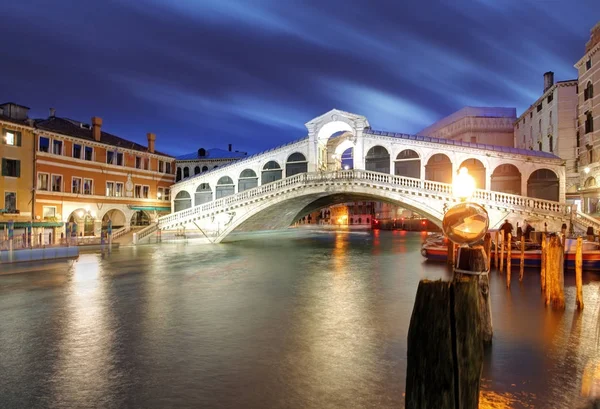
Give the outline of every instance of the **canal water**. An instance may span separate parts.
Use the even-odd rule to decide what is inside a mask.
[[[355,234],[328,232],[293,238],[266,239],[221,245],[167,244],[122,248],[109,254],[82,254],[78,261],[38,266],[17,266],[12,269],[33,271],[0,276],[0,408],[404,408],[407,335],[418,280],[446,276],[446,267],[425,262],[420,253],[421,233],[383,232]],[[491,294],[495,334],[492,347],[486,354],[481,408],[574,408],[580,401],[581,380],[585,365],[598,354],[597,336],[600,302],[600,275],[584,275],[585,308],[582,314],[575,310],[573,274],[566,273],[566,311],[556,312],[546,309],[540,296],[538,271],[527,271],[522,284],[514,274],[511,290],[506,290],[503,274],[491,273]]]

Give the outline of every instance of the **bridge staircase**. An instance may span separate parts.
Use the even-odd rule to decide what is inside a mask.
[[[352,185],[368,186],[374,190],[382,189],[433,204],[437,214],[434,215],[440,222],[446,209],[458,202],[457,198],[453,197],[451,184],[356,169],[325,172],[301,173],[222,198],[173,213],[158,219],[157,230],[176,230],[181,227],[195,223],[209,217],[214,218],[217,214],[227,213],[234,209],[266,200],[274,196],[301,190],[308,187],[321,186],[325,189],[329,186]],[[472,200],[488,209],[493,209],[505,213],[505,217],[511,214],[518,214],[524,217],[541,218],[566,223],[572,222],[575,228],[584,231],[591,225],[595,231],[600,230],[600,221],[578,212],[571,212],[571,206],[563,203],[487,190],[479,189],[474,192]],[[490,228],[498,227],[491,224]]]

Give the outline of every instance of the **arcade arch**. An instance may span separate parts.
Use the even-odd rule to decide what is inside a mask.
[[[191,207],[192,206],[192,202],[190,194],[186,191],[180,191],[176,196],[174,199],[174,210],[175,212],[179,211],[184,210]]]
[[[473,178],[475,182],[475,187],[478,189],[486,189],[486,169],[483,163],[477,159],[467,159],[462,162],[459,168],[466,167],[469,173]]]
[[[385,173],[390,173],[390,155],[387,149],[382,146],[377,145],[369,149],[365,157],[365,170],[378,172]]]
[[[246,190],[254,188],[258,186],[258,179],[257,175],[255,171],[251,169],[246,169],[241,172],[238,181],[238,192],[242,192]]]
[[[235,194],[235,185],[232,179],[228,176],[223,176],[218,180],[215,192],[215,199],[217,199]]]
[[[519,170],[515,165],[509,164],[502,164],[495,168],[491,176],[491,182],[490,189],[493,191],[517,195],[521,195],[521,180],[522,176]]]
[[[559,201],[559,179],[555,172],[549,169],[542,168],[532,172],[527,181],[527,196],[540,199],[556,201]]]
[[[209,183],[201,183],[197,188],[195,192],[194,203],[195,206],[212,201],[213,200],[212,196],[212,190]]]
[[[282,179],[282,170],[278,162],[273,160],[266,163],[263,167],[261,174],[261,185],[276,181]]]
[[[409,149],[405,149],[398,154],[394,162],[394,175],[415,178],[420,178],[421,168],[421,160],[419,155],[416,151]]]
[[[452,183],[452,164],[450,158],[444,154],[438,153],[430,157],[425,168],[425,179],[427,180],[439,182],[444,183]]]
[[[303,173],[307,172],[308,168],[308,163],[305,156],[301,153],[297,152],[291,154],[287,159],[285,173],[286,177],[288,177],[296,174]]]

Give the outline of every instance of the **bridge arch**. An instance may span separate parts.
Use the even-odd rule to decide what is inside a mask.
[[[194,202],[195,206],[209,202],[213,200],[213,193],[209,183],[200,183],[196,189],[195,193]]]
[[[451,160],[449,156],[443,153],[433,153],[428,159],[425,166],[425,180],[427,180],[445,183],[452,183],[453,177],[453,165]]]
[[[187,191],[183,190],[179,192],[178,192],[174,199],[174,212],[180,211],[192,207],[192,200],[190,195]]]
[[[394,175],[415,178],[421,178],[421,156],[416,150],[412,149],[404,149],[397,154],[394,161]]]
[[[202,167],[201,172],[205,172],[208,171],[208,165],[207,167],[206,165]]]
[[[190,175],[190,171],[189,167],[185,166],[183,169],[183,178],[188,178]]]
[[[545,168],[534,170],[529,176],[527,182],[527,196],[530,197],[547,200],[559,201],[560,183],[558,175],[552,170]]]
[[[253,169],[244,169],[240,174],[238,181],[238,192],[242,192],[246,190],[254,188],[258,186],[258,177],[256,173]]]
[[[200,166],[195,166],[194,171],[194,175],[200,174],[201,173],[201,169]]]
[[[491,175],[491,181],[490,190],[509,194],[522,195],[521,189],[522,187],[522,175],[518,168],[513,164],[507,163],[496,165]]]
[[[308,171],[308,162],[305,155],[299,152],[295,152],[288,156],[286,161],[285,168],[285,176],[287,177],[295,175],[295,174],[304,173]]]
[[[486,167],[480,160],[472,158],[463,160],[463,161],[458,168],[467,167],[469,174],[474,178],[476,188],[481,189],[486,189]]]
[[[215,193],[215,199],[217,199],[235,194],[235,185],[232,178],[228,176],[222,176],[217,182]]]
[[[121,209],[113,208],[108,210],[104,214],[101,219],[103,228],[108,226],[109,219],[112,223],[112,228],[117,229],[123,227],[127,225],[127,217]]]
[[[365,156],[365,170],[378,172],[390,174],[390,154],[388,150],[384,147],[380,145],[377,145],[370,148]]]
[[[588,189],[589,188],[593,188],[597,187],[597,183],[596,179],[592,176],[591,176],[587,178],[584,183],[584,188]]]
[[[276,160],[270,160],[263,165],[261,173],[261,185],[269,183],[278,180],[282,179],[283,174],[283,170],[279,164]]]

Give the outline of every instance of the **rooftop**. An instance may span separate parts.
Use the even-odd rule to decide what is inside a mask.
[[[95,142],[92,131],[91,125],[78,121],[66,118],[57,117],[53,116],[46,119],[35,119],[35,127],[42,130],[66,135],[84,140]],[[118,136],[102,131],[101,134],[100,143],[122,148],[134,150],[142,152],[149,153],[148,147],[122,138]],[[171,157],[173,156],[155,150],[154,154]]]
[[[248,156],[246,152],[231,151],[217,148],[210,149],[206,149],[206,154],[203,156],[199,156],[197,151],[176,157],[176,160],[193,160],[206,159],[210,160],[229,159],[237,159],[244,158]]]
[[[473,107],[467,106],[441,119],[420,131],[419,134],[425,134],[433,132],[451,124],[463,118],[468,117],[506,118],[516,118],[516,108],[496,107]]]

